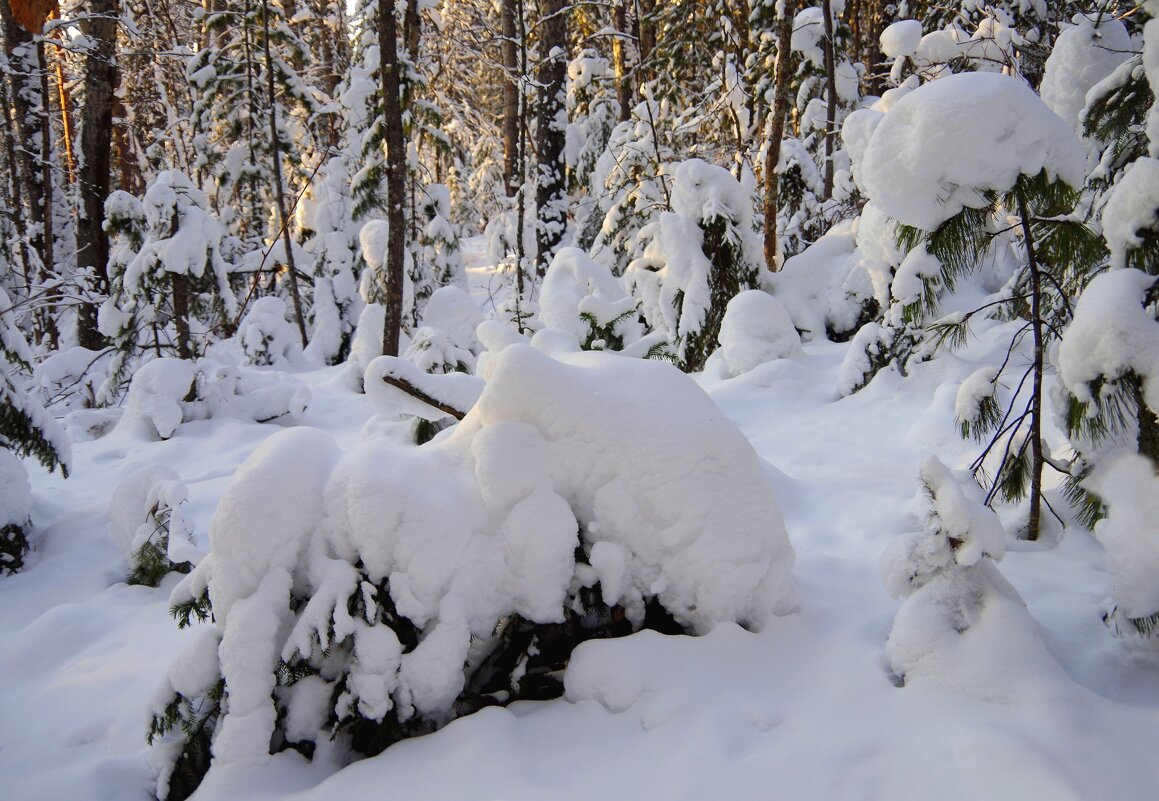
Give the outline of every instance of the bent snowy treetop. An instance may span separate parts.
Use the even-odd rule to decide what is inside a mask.
[[[1036,175],[1045,170],[1049,176],[1074,187],[1082,186],[1086,154],[1075,132],[1040,99],[1020,78],[988,73],[958,74],[925,84],[899,100],[873,132],[857,172],[858,185],[880,209],[903,224],[931,231],[966,207],[980,208],[986,205],[985,192],[1010,190],[1020,175]]]

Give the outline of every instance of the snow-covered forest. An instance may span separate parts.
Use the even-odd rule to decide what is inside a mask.
[[[13,800],[251,801],[386,796],[419,799],[1016,799],[1153,801],[1159,791],[1159,94],[1159,0],[20,0],[0,0],[0,796]]]

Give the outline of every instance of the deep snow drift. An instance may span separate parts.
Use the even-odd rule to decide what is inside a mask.
[[[1112,584],[1097,540],[1073,526],[1033,545],[1005,540],[968,495],[921,495],[919,482],[946,488],[975,454],[954,432],[959,385],[1003,350],[1010,324],[986,323],[967,349],[916,366],[906,378],[886,370],[859,394],[840,398],[837,374],[848,346],[814,340],[799,346],[780,326],[751,332],[734,318],[735,345],[698,379],[712,401],[682,412],[706,421],[717,413],[741,430],[764,463],[797,560],[791,569],[799,611],[769,619],[756,634],[734,623],[703,624],[703,637],[671,637],[652,632],[580,645],[565,676],[566,699],[483,710],[428,736],[399,743],[377,757],[341,768],[322,750],[312,764],[290,751],[256,764],[218,765],[195,796],[198,801],[361,797],[382,794],[425,799],[979,799],[1152,799],[1159,784],[1159,675],[1153,657],[1133,654],[1110,636],[1099,617]],[[66,481],[30,465],[36,549],[25,572],[0,580],[0,705],[0,773],[9,799],[149,799],[156,783],[145,738],[151,704],[178,654],[211,634],[209,625],[178,631],[166,608],[177,574],[157,589],[124,585],[130,523],[109,518],[109,500],[125,479],[154,464],[192,534],[186,555],[209,549],[211,519],[240,465],[259,448],[298,443],[272,460],[284,475],[263,478],[260,522],[237,509],[233,525],[264,525],[278,510],[326,500],[311,496],[342,451],[369,454],[389,439],[395,449],[412,448],[340,367],[295,374],[311,398],[308,407],[263,424],[243,414],[182,423],[166,441],[147,430],[125,428],[73,445],[73,476]],[[551,464],[551,441],[606,425],[590,442],[594,453],[634,434],[618,420],[553,418],[554,405],[575,403],[563,381],[528,395],[522,422],[483,419],[468,450],[481,477],[509,476],[479,508],[510,512],[546,478],[574,504],[593,475],[529,471],[528,464]],[[972,530],[975,544],[956,558],[968,577],[943,592],[927,584],[905,600],[911,626],[881,579],[881,554],[929,528],[934,512],[956,539]],[[481,371],[553,369],[588,357],[562,355],[562,363],[522,346]],[[623,553],[605,546],[599,568],[628,595],[653,567],[624,568]],[[961,631],[934,615],[963,594],[983,601]],[[620,468],[639,477],[632,497],[646,490],[649,453]],[[690,491],[669,496],[658,487],[655,514],[679,508]],[[512,428],[504,448],[484,448],[488,429]],[[712,492],[753,492],[742,485],[712,487],[716,474],[701,478]],[[263,578],[235,576],[234,587],[256,592]],[[606,514],[638,514],[609,497]],[[299,519],[284,515],[279,524],[290,538]],[[944,541],[930,545],[929,558],[945,560]],[[647,422],[652,397],[630,413]],[[422,448],[447,448],[467,430]],[[531,510],[541,519],[553,505],[542,499]],[[488,273],[476,266],[471,280],[485,284]],[[235,600],[226,621],[246,610]],[[406,558],[423,557],[416,540]],[[680,519],[669,534],[681,543]],[[629,552],[633,543],[603,541]]]

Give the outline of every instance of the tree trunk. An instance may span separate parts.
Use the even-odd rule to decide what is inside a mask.
[[[268,91],[270,145],[274,176],[275,192],[280,230],[284,247],[288,277],[295,317],[303,350],[309,345],[294,259],[281,167],[281,143],[277,123],[277,107],[274,76],[274,67],[270,45],[269,8],[267,0],[262,1],[263,22],[263,49]]]
[[[81,22],[81,30],[89,40],[90,47],[85,60],[85,103],[82,111],[83,135],[80,145],[81,163],[79,171],[81,210],[77,223],[77,266],[83,276],[87,271],[92,277],[91,291],[107,297],[109,286],[106,269],[109,255],[109,242],[104,230],[104,205],[110,190],[112,129],[114,96],[117,82],[116,53],[117,18],[119,11],[117,0],[90,0],[88,17]],[[97,328],[97,302],[93,297],[85,297],[80,305],[78,338],[82,346],[96,350],[103,346],[104,340]]]
[[[40,158],[42,194],[42,256],[38,279],[41,285],[47,285],[55,275],[55,227],[53,210],[54,192],[53,160],[49,84],[47,60],[43,42],[38,42],[36,47],[38,64],[40,68],[40,85],[42,101],[40,127]],[[59,336],[53,312],[58,299],[56,291],[46,294],[44,310],[38,317],[40,333],[46,336],[51,348],[55,350],[59,347]]]
[[[825,36],[825,47],[824,56],[826,73],[827,99],[826,107],[825,154],[823,199],[828,200],[832,195],[834,179],[834,141],[836,130],[836,111],[838,99],[836,89],[835,45],[834,22],[830,0],[822,0]]]
[[[401,99],[401,67],[398,48],[398,29],[394,2],[384,2],[379,5],[378,19],[381,60],[380,72],[386,137],[386,161],[385,166],[388,194],[387,220],[389,228],[386,258],[383,265],[387,286],[383,343],[383,355],[399,356],[403,309],[403,283],[406,229],[405,214],[406,192],[406,160]]]
[[[619,106],[619,121],[627,121],[630,117],[634,93],[631,80],[627,70],[626,41],[628,30],[627,0],[619,0],[614,6],[614,20],[615,34],[612,41],[612,55],[613,69],[616,93]]]
[[[537,142],[538,170],[537,179],[537,248],[536,273],[542,277],[561,242],[567,226],[567,193],[565,167],[566,109],[565,92],[568,45],[567,38],[567,9],[564,0],[540,0],[543,19],[540,27],[542,60],[538,70],[538,103]]]
[[[190,292],[188,275],[180,273],[169,273],[171,286],[177,355],[179,359],[190,360],[194,358],[189,320],[189,308]],[[176,220],[176,209],[174,219]]]
[[[1031,321],[1034,353],[1033,360],[1032,391],[1029,440],[1031,463],[1029,506],[1026,539],[1033,542],[1039,537],[1042,499],[1042,476],[1044,461],[1042,446],[1042,388],[1045,359],[1045,348],[1040,304],[1041,298],[1041,276],[1035,250],[1027,204],[1020,189],[1018,195],[1019,211],[1031,282]]]
[[[637,77],[637,84],[643,83],[655,76],[651,63],[651,57],[656,45],[656,33],[653,15],[657,0],[634,0],[636,12],[637,38],[639,54],[639,63],[636,69],[641,72]]]
[[[12,105],[13,136],[17,143],[19,173],[30,226],[27,238],[31,252],[26,253],[29,261],[27,279],[29,293],[35,291],[34,285],[43,278],[43,265],[51,262],[51,245],[46,246],[51,225],[45,226],[45,172],[40,161],[44,137],[49,122],[47,97],[42,93],[42,82],[38,73],[41,67],[38,48],[27,31],[16,23],[8,3],[0,1],[0,15],[4,23],[5,46],[12,71],[3,77],[9,82]],[[47,316],[41,305],[35,315],[37,336],[47,328]]]
[[[517,190],[518,178],[519,94],[522,77],[519,73],[516,20],[516,8],[517,0],[502,0],[500,9],[502,33],[501,55],[504,73],[503,98],[503,151],[504,157],[503,178],[506,195],[511,198]]]
[[[764,253],[767,269],[778,270],[781,264],[781,256],[776,229],[779,198],[779,176],[776,171],[790,103],[791,53],[790,44],[797,4],[797,0],[785,0],[783,15],[778,23],[778,40],[775,68],[774,96],[771,122],[769,129],[764,171],[765,190],[764,207]]]

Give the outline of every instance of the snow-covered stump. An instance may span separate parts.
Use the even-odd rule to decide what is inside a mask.
[[[694,383],[671,365],[598,353],[570,353],[556,359],[526,345],[514,344],[490,355],[483,365],[486,388],[453,433],[422,448],[403,448],[372,439],[343,456],[324,434],[295,428],[271,437],[239,471],[210,524],[211,552],[175,590],[171,601],[185,623],[214,618],[170,672],[155,704],[153,729],[162,797],[174,780],[186,794],[212,764],[262,762],[272,749],[341,749],[367,755],[484,706],[562,694],[560,675],[577,643],[593,637],[621,636],[643,628],[702,634],[725,620],[756,628],[796,603],[789,572],[794,557],[768,480],[752,447]],[[375,362],[380,372],[404,362]]]

